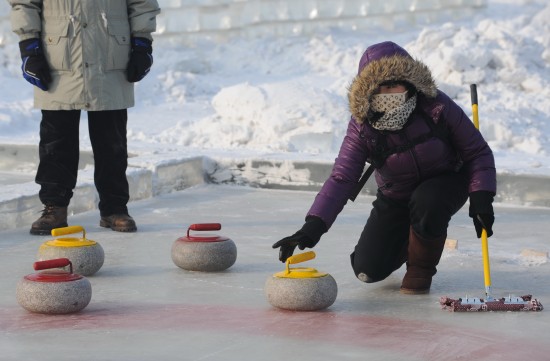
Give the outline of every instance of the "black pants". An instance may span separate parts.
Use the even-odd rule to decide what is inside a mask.
[[[418,186],[409,200],[393,200],[386,197],[379,192],[376,199],[373,203],[373,208],[351,258],[352,267],[356,275],[363,273],[369,277],[369,282],[376,282],[384,279],[401,266],[406,258],[410,226],[418,234],[426,239],[434,239],[447,235],[447,230],[450,219],[465,203],[468,197],[468,179],[462,172],[446,174],[426,180]]]
[[[36,182],[41,186],[39,197],[43,204],[52,204],[58,206],[68,206],[76,185],[79,156],[79,138],[80,110],[60,111],[52,111],[42,110],[42,120],[40,125],[39,164],[36,176]],[[117,213],[127,213],[127,203],[129,199],[129,188],[126,176],[127,162],[127,141],[126,137],[127,117],[127,109],[108,111],[88,111],[88,128],[94,156],[94,182],[100,198],[98,207],[102,216],[106,216]]]

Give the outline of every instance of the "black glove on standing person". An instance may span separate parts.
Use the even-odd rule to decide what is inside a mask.
[[[481,237],[482,229],[485,228],[487,232],[487,236],[489,237],[493,234],[492,227],[495,219],[492,205],[495,193],[487,191],[478,191],[470,193],[469,216],[473,218],[473,221],[476,231],[478,239]]]
[[[291,236],[286,237],[273,244],[272,248],[276,248],[280,247],[279,256],[279,260],[284,263],[293,253],[296,247],[303,251],[306,248],[313,248],[319,241],[322,235],[328,231],[325,224],[319,217],[313,216],[308,216],[305,223],[301,229]]]
[[[23,76],[25,80],[43,90],[48,91],[48,84],[51,83],[52,79],[49,66],[44,55],[40,39],[32,38],[19,42],[20,53],[22,60],[22,66]]]
[[[138,82],[144,78],[150,70],[153,63],[152,48],[152,41],[145,38],[136,37],[131,39],[131,52],[129,62],[127,68],[127,80],[130,82]]]

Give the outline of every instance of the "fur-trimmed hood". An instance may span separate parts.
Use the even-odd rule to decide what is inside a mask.
[[[437,94],[437,88],[432,76],[431,72],[427,66],[421,62],[412,58],[405,50],[395,43],[389,41],[373,45],[367,48],[360,61],[358,74],[351,83],[348,93],[349,107],[351,114],[358,123],[362,123],[366,120],[369,113],[371,99],[381,83],[386,81],[397,80],[405,81],[413,85],[418,92],[429,98],[434,98]]]

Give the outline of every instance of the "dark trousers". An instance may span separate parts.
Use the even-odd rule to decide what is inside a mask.
[[[446,174],[429,179],[420,184],[413,193],[410,200],[393,200],[386,197],[379,192],[376,199],[373,203],[373,208],[351,258],[352,267],[356,275],[362,273],[368,276],[369,282],[376,282],[384,279],[401,266],[407,260],[407,254],[409,231],[411,227],[418,234],[425,239],[436,239],[442,237],[446,237],[448,225],[451,218],[465,203],[468,197],[468,179],[462,172]]]
[[[80,110],[60,111],[52,111],[42,110],[42,120],[40,125],[39,164],[36,176],[36,182],[41,186],[39,197],[43,204],[50,204],[58,206],[68,206],[76,185],[79,156],[79,138]],[[127,140],[126,136],[127,118],[127,109],[108,111],[87,111],[89,134],[94,156],[94,182],[100,198],[98,207],[102,216],[106,216],[117,213],[127,213],[127,203],[129,199],[129,188],[126,176],[127,162]]]

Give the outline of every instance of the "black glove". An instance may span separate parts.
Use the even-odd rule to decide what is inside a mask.
[[[493,235],[492,227],[495,219],[492,205],[495,193],[487,191],[478,191],[470,193],[469,216],[473,218],[473,221],[478,238],[480,239],[483,227],[487,232],[487,236],[489,237]]]
[[[131,48],[132,48],[129,61],[127,68],[127,80],[130,82],[138,82],[144,78],[150,70],[153,63],[152,48],[152,41],[145,38],[137,37],[131,39]]]
[[[284,263],[289,257],[293,255],[294,250],[298,246],[300,250],[304,250],[306,248],[313,248],[319,241],[322,235],[328,231],[325,224],[319,217],[313,216],[308,216],[305,223],[301,229],[291,236],[284,238],[273,244],[272,248],[276,248],[280,247],[279,256],[279,260]]]
[[[22,61],[22,66],[23,76],[25,80],[43,90],[48,91],[48,85],[52,80],[50,72],[50,68],[47,62],[43,52],[41,41],[35,38],[20,41],[19,45]]]

